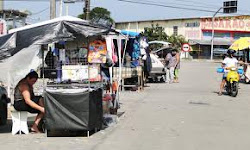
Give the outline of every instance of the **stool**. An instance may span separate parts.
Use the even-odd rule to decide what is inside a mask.
[[[28,115],[27,111],[18,111],[13,108],[11,111],[12,123],[12,135],[14,135],[18,133],[21,134],[22,131],[25,134],[29,134],[28,126],[27,121]]]

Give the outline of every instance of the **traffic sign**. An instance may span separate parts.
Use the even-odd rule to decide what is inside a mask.
[[[188,43],[184,43],[183,45],[182,43],[182,51],[187,52],[191,51],[190,50],[190,45]]]

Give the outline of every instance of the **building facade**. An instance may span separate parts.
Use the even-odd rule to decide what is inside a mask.
[[[192,54],[194,57],[205,58],[209,58],[211,54],[211,48],[212,26],[212,17],[201,17],[199,18],[187,18],[164,20],[155,20],[141,21],[123,22],[119,22],[115,24],[117,29],[134,31],[135,32],[143,32],[145,27],[150,27],[157,24],[165,29],[166,35],[183,35],[189,42],[192,46],[193,51]],[[214,32],[215,30],[214,39],[214,49],[226,49],[231,45],[233,41],[241,37],[250,37],[250,16],[221,16],[215,18],[214,25]]]
[[[3,35],[7,34],[8,30],[14,28],[20,27],[21,26],[25,26],[26,24],[26,19],[28,15],[27,13],[18,11],[19,10],[1,10],[0,8],[0,35]]]

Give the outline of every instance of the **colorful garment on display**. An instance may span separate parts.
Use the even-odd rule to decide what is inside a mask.
[[[138,41],[136,40],[134,40],[133,46],[132,59],[134,60],[137,59],[135,60],[139,59],[140,55],[140,45]]]
[[[106,37],[107,52],[108,57],[112,60],[112,63],[116,63],[118,60],[115,50],[115,48],[113,40],[111,37]]]
[[[126,51],[125,49],[126,53],[128,53],[130,57],[132,57],[133,47],[134,39],[130,38],[129,39],[127,42]]]
[[[106,59],[107,49],[106,41],[97,40],[92,42],[89,45],[88,60],[89,63],[106,63]]]
[[[131,63],[131,67],[134,68],[138,66],[140,66],[140,61],[138,60],[133,60]]]

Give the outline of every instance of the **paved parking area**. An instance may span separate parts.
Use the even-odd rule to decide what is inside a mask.
[[[206,62],[182,62],[180,75],[180,84],[150,83],[148,87],[142,92],[131,92],[127,91],[122,94],[122,107],[120,112],[125,112],[119,119],[119,123],[114,126],[98,132],[89,138],[85,137],[51,137],[47,138],[45,134],[40,134],[20,135],[12,136],[9,129],[0,129],[0,149],[23,150],[54,150],[58,149],[63,150],[74,149],[105,150],[103,149],[116,150],[150,150],[154,149],[161,150],[232,150],[248,150],[250,146],[250,115],[250,101],[249,97],[250,85],[244,84],[240,84],[240,88],[239,95],[235,98],[226,95],[218,96],[217,93],[221,79],[221,74],[216,74],[216,68],[221,64]]]

